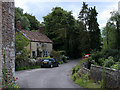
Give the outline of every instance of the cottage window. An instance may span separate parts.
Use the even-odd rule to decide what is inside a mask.
[[[39,44],[39,43],[37,43],[36,45],[38,48]]]
[[[48,51],[46,49],[44,52],[44,57],[48,57]]]

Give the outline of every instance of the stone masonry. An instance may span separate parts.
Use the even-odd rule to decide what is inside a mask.
[[[104,85],[108,88],[119,88],[120,90],[120,70],[117,70],[109,68],[105,68],[105,75],[104,73],[105,80],[105,84],[107,85]],[[101,81],[102,79],[102,77],[103,67],[94,65],[92,65],[90,70],[90,74],[92,78],[96,81]]]
[[[4,1],[0,1],[0,72],[2,72],[2,68],[4,65],[4,63],[3,56],[5,52],[6,59],[6,63],[5,65],[8,69],[8,70],[12,71],[12,72],[15,77],[15,45],[14,40],[15,42],[14,38],[15,38],[14,21],[14,4],[13,0],[12,1],[11,3],[11,0],[7,1],[8,0],[2,0]],[[2,73],[0,73],[0,76],[2,76]]]

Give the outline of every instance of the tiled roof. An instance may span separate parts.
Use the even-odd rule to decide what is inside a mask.
[[[44,42],[48,43],[52,43],[52,41],[44,34],[38,31],[33,31],[21,30],[22,31],[24,36],[26,36],[29,40],[34,41]]]

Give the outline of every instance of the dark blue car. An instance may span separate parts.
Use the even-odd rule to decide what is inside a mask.
[[[47,58],[49,59],[44,59],[42,62],[41,67],[50,67],[50,68],[54,67],[58,67],[59,65],[57,61],[52,58]]]

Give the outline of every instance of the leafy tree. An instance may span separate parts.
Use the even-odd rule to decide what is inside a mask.
[[[16,6],[15,11],[15,26],[17,29],[17,21],[20,20],[21,22],[21,28],[27,30],[31,29],[30,28],[30,24],[28,19],[25,15],[24,17],[23,10],[24,9],[22,9],[18,7],[18,9]]]
[[[29,44],[29,40],[24,36],[23,36],[21,32],[18,33],[18,31],[15,35],[15,62],[18,66],[20,62],[21,63],[23,61],[28,59],[29,51],[26,50],[28,49],[24,48]]]
[[[120,24],[120,20],[119,22],[120,18],[120,15],[116,12],[112,12],[112,16],[111,17],[108,21],[105,28],[104,27],[103,32],[104,40],[103,38],[104,42],[103,48],[108,48],[115,49],[119,50],[120,48],[120,26],[119,28]]]
[[[98,13],[96,11],[95,5],[93,9],[92,7],[90,8],[89,9],[89,14],[88,19],[88,23],[89,37],[90,49],[93,50],[100,50],[101,40],[101,36],[98,22],[97,21],[97,15]]]
[[[55,50],[65,50],[67,55],[71,56],[71,54],[72,56],[74,51],[72,50],[75,50],[75,46],[76,44],[74,43],[78,42],[74,39],[76,39],[75,35],[76,37],[75,25],[75,21],[74,17],[73,17],[71,12],[68,12],[64,10],[60,7],[56,7],[52,9],[52,13],[51,13],[46,16],[42,18],[44,18],[45,32],[48,37],[53,40],[54,44],[53,42],[53,46]]]
[[[20,20],[21,22],[21,28],[25,30],[38,30],[41,25],[40,26],[40,22],[35,18],[37,17],[30,15],[32,14],[25,13],[24,15],[23,10],[24,9],[17,7],[15,9],[15,27],[17,27],[17,21]]]
[[[88,3],[87,5],[84,1],[83,4],[83,5],[81,10],[79,14],[78,20],[79,34],[79,39],[80,37],[79,41],[80,45],[79,44],[80,51],[81,49],[83,53],[90,53],[90,51],[95,50],[99,50],[100,48],[101,43],[100,39],[101,41],[101,36],[98,22],[97,21],[97,16],[98,12],[97,14],[95,7],[94,8],[90,7],[92,8],[88,8]]]
[[[40,22],[36,19],[36,17],[30,14],[26,13],[23,15],[26,16],[28,18],[30,25],[30,30],[38,30],[40,26]]]
[[[78,25],[79,29],[79,41],[80,45],[79,46],[80,50],[84,53],[89,53],[90,51],[89,39],[88,28],[88,13],[89,15],[88,3],[87,5],[84,1],[83,4],[83,5],[81,10],[79,14],[79,15],[78,19],[79,17],[78,22],[79,27]]]
[[[27,17],[26,16],[22,16],[21,19],[21,28],[26,30],[30,30],[30,23]]]

